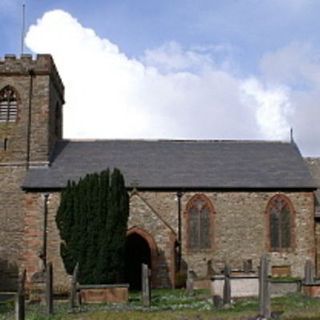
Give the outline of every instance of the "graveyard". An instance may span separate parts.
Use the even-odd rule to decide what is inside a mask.
[[[46,316],[46,306],[39,304],[27,304],[26,311],[26,320],[70,320],[74,319],[103,320],[122,320],[126,319],[135,320],[141,319],[152,320],[164,319],[206,320],[249,320],[257,319],[258,301],[256,298],[246,298],[234,300],[229,308],[214,308],[209,292],[204,290],[198,290],[191,296],[183,289],[170,290],[162,289],[157,289],[152,292],[152,305],[149,307],[143,307],[141,302],[140,293],[130,293],[128,304],[112,304],[86,305],[74,312],[70,313],[68,301],[64,300],[55,301],[54,308],[54,314],[50,316]],[[273,318],[280,319],[302,320],[307,319],[319,320],[320,308],[319,300],[308,298],[298,293],[283,297],[271,298],[271,305],[273,312]],[[0,303],[0,320],[7,320],[15,319],[14,312],[14,306],[12,302]]]
[[[269,265],[268,255],[263,255],[260,260],[257,291],[248,295],[246,277],[243,277],[242,291],[233,283],[235,279],[239,280],[239,276],[232,275],[232,268],[226,263],[223,273],[223,283],[222,290],[217,289],[212,284],[211,289],[196,289],[192,273],[189,273],[184,287],[180,289],[151,289],[151,275],[147,265],[143,264],[141,270],[142,287],[140,291],[129,291],[128,285],[104,285],[86,286],[78,284],[78,266],[77,264],[72,276],[71,287],[69,294],[64,296],[53,295],[53,269],[52,264],[48,263],[45,273],[43,287],[36,294],[25,289],[26,271],[21,273],[17,292],[9,294],[0,294],[0,320],[24,320],[101,319],[174,319],[197,320],[214,319],[239,320],[288,319],[292,320],[319,319],[320,310],[319,295],[317,290],[311,290],[319,287],[319,281],[315,278],[314,267],[310,260],[306,261],[303,280],[285,278],[273,279],[268,275]],[[285,285],[279,292],[274,289],[274,283],[297,283],[296,290],[290,292]],[[116,299],[119,288],[125,290],[120,299]],[[108,290],[109,294],[105,296],[99,293],[99,289]],[[89,289],[97,291],[85,291]]]

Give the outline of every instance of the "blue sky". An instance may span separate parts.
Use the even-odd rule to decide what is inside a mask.
[[[20,48],[21,16],[22,3],[26,3],[27,22],[26,51],[34,53],[52,53],[66,87],[65,124],[64,136],[74,138],[150,138],[249,139],[288,140],[290,128],[294,129],[294,138],[304,155],[320,155],[319,131],[318,125],[320,89],[320,18],[320,0],[165,0],[161,1],[145,0],[125,1],[108,0],[75,1],[67,0],[0,0],[0,57],[9,52],[19,54]],[[112,125],[105,127],[105,118],[112,119]],[[94,100],[87,92],[93,91],[95,95]]]

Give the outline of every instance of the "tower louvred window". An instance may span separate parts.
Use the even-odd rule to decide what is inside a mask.
[[[0,90],[0,123],[16,122],[17,120],[17,96],[16,92],[12,87],[8,86]]]

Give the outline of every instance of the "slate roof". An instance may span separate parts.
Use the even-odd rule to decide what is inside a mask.
[[[282,142],[253,141],[163,140],[118,140],[76,141],[62,140],[56,144],[50,167],[34,168],[30,169],[23,184],[23,189],[56,189],[63,188],[69,179],[76,181],[87,173],[99,172],[107,168],[119,168],[124,174],[127,186],[148,189],[256,189],[315,189],[315,184],[299,151],[294,143]]]

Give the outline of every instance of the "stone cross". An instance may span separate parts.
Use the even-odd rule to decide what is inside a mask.
[[[47,313],[48,315],[52,315],[53,313],[53,267],[51,262],[47,264],[47,267],[45,272],[46,282],[46,295],[45,293],[46,299]]]
[[[259,278],[259,315],[266,319],[269,319],[271,315],[271,309],[270,290],[268,276],[268,258],[266,254],[261,257],[260,263]]]
[[[147,264],[142,264],[142,302],[143,306],[148,307],[150,307],[151,303],[151,299],[150,280],[150,275],[151,275]]]
[[[72,279],[71,281],[70,298],[70,307],[72,313],[77,306],[76,300],[77,292],[77,280],[78,276],[79,264],[77,263],[73,271]]]
[[[26,274],[26,270],[24,269],[20,277],[19,278],[18,287],[18,291],[16,295],[15,306],[15,315],[16,320],[25,320],[25,288]]]
[[[305,270],[304,283],[308,285],[314,284],[315,271],[314,268],[312,261],[309,259],[308,259],[305,264]]]
[[[224,271],[224,279],[223,296],[223,304],[226,305],[230,304],[231,302],[231,285],[230,280],[231,270],[228,264],[225,264]]]

